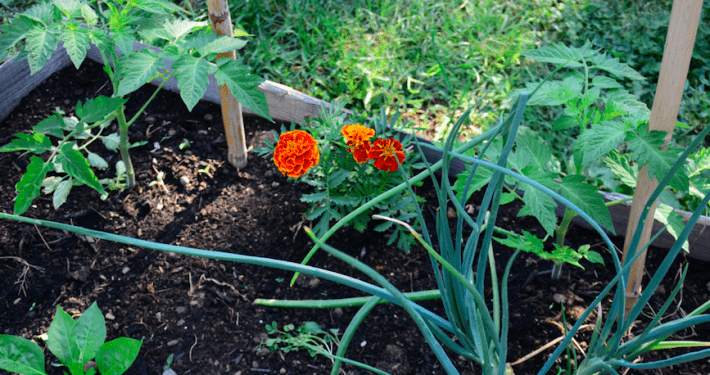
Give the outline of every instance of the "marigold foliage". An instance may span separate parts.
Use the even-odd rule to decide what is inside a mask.
[[[397,170],[399,166],[405,159],[405,155],[402,149],[402,145],[399,141],[389,138],[391,139],[379,139],[375,140],[370,149],[368,156],[370,159],[374,159],[374,166],[382,171],[393,172]]]
[[[371,145],[369,141],[375,134],[375,130],[371,129],[359,124],[352,125],[346,125],[342,128],[341,132],[346,141],[346,145],[350,147],[348,149],[352,154],[357,163],[363,163],[369,160],[368,155]]]
[[[285,175],[296,178],[302,176],[312,167],[318,164],[320,155],[316,141],[313,136],[306,132],[301,130],[295,130],[281,134],[279,141],[274,150],[274,155],[273,160],[279,170]]]

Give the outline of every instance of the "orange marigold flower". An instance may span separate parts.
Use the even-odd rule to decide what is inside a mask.
[[[371,146],[369,140],[375,134],[374,130],[359,124],[355,124],[353,125],[346,125],[342,128],[341,132],[347,142],[346,143],[349,148],[348,150],[352,153],[355,160],[359,163],[365,163],[368,159],[368,154]]]
[[[296,178],[301,176],[307,172],[310,168],[318,164],[320,155],[315,139],[308,132],[298,130],[282,133],[274,151],[274,162],[279,170],[285,175]]]
[[[400,142],[394,139],[376,139],[370,149],[368,156],[370,159],[374,159],[374,166],[379,169],[385,171],[392,172],[397,170],[400,164],[404,161],[405,155],[402,149],[402,146]]]

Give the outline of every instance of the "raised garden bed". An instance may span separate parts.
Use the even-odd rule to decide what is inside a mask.
[[[331,362],[321,357],[313,359],[306,353],[269,353],[258,348],[268,322],[300,324],[313,320],[325,328],[344,328],[355,313],[355,307],[332,310],[264,308],[251,304],[255,298],[306,299],[350,297],[358,293],[327,281],[305,278],[293,288],[288,287],[289,272],[162,253],[74,236],[58,231],[2,220],[0,234],[0,304],[0,332],[31,338],[46,332],[57,304],[69,311],[82,312],[95,300],[108,317],[109,337],[127,336],[145,341],[139,359],[129,374],[158,374],[169,354],[176,355],[172,367],[180,374],[251,373],[328,374]],[[173,95],[164,92],[132,129],[132,141],[149,140],[148,145],[132,150],[139,183],[135,189],[100,201],[96,193],[87,189],[73,195],[59,211],[53,211],[49,198],[40,198],[25,216],[50,219],[133,237],[174,244],[296,261],[300,261],[311,246],[304,233],[294,230],[307,206],[298,200],[305,187],[288,183],[269,161],[250,156],[249,166],[239,172],[228,166],[219,107],[202,102],[189,114]],[[584,308],[613,276],[613,268],[587,264],[584,271],[567,267],[561,281],[553,282],[540,273],[550,269],[550,264],[526,254],[515,263],[510,282],[510,362],[514,361],[562,334],[559,301],[564,299],[569,321]],[[355,339],[346,356],[396,374],[422,374],[443,373],[409,317],[400,307],[385,305],[377,307]],[[19,102],[18,108],[1,123],[0,144],[6,144],[14,133],[25,131],[58,107],[70,114],[77,100],[109,93],[100,67],[87,61],[78,72],[72,67],[55,74]],[[403,291],[433,289],[435,284],[425,252],[417,247],[408,255],[385,245],[386,237],[373,231],[342,230],[328,242],[372,265]],[[676,259],[675,271],[688,261],[690,268],[682,299],[672,313],[680,315],[709,299],[707,261]],[[1,154],[0,171],[5,177],[0,190],[0,211],[11,212],[15,186],[27,163],[26,157],[18,159],[16,154]],[[507,229],[539,231],[535,220],[517,217],[517,207],[504,206],[497,224]],[[249,143],[255,145],[278,125],[251,118],[246,124]],[[568,236],[573,246],[589,243],[601,253],[605,253],[595,235],[581,228],[574,228]],[[320,252],[310,264],[359,277],[353,270]],[[658,373],[709,373],[708,361],[679,366]],[[547,357],[543,354],[513,367],[517,374],[534,374]],[[676,281],[669,277],[652,306],[658,308]],[[462,373],[478,374],[477,365],[459,359],[455,362]],[[653,248],[647,266],[651,273],[665,252]],[[710,337],[707,325],[685,333],[692,337]],[[148,184],[156,179],[158,171],[166,172],[165,189]],[[511,250],[501,247],[495,249],[498,259],[508,259]],[[426,184],[419,192],[431,202],[435,201]],[[193,146],[180,150],[182,139],[189,139]],[[150,95],[152,88],[144,88],[133,95]],[[426,302],[427,306],[440,313],[437,302]],[[346,366],[349,374],[362,374],[361,370]],[[160,140],[160,150],[152,144]]]

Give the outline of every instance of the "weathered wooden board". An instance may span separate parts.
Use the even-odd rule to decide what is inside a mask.
[[[31,76],[27,60],[16,63],[9,61],[0,66],[0,122],[19,104],[22,98],[35,88],[51,74],[71,64],[64,48],[59,48],[53,55],[51,59],[41,71]],[[281,121],[302,121],[307,118],[318,116],[322,107],[330,107],[330,104],[297,91],[289,87],[270,81],[265,81],[259,88],[265,93],[272,118]],[[710,260],[710,217],[703,216],[697,223],[690,236],[690,257],[705,260]],[[616,205],[610,208],[611,213],[617,235],[625,235],[630,208],[630,202]],[[219,104],[219,90],[214,78],[210,76],[210,83],[203,99],[210,102]],[[672,237],[665,232],[652,245],[668,249],[673,243]],[[101,62],[100,54],[96,48],[92,47],[86,55],[93,60]],[[174,92],[179,92],[176,79],[172,79],[163,87]],[[440,159],[440,154],[430,153],[426,158],[431,162]],[[459,172],[463,170],[462,162],[457,161],[456,165],[452,166],[452,171]],[[621,198],[611,194],[604,194],[608,199],[615,200]],[[654,233],[663,226],[658,222],[654,223]],[[146,46],[136,43],[134,50],[146,48]],[[686,218],[691,215],[686,212],[680,212]],[[161,81],[156,80],[153,84],[158,85]],[[245,107],[245,112],[254,113]]]

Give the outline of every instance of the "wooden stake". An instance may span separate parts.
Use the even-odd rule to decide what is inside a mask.
[[[658,83],[649,123],[649,130],[658,130],[666,132],[666,144],[670,141],[676,121],[685,84],[702,8],[703,0],[675,0],[673,4]],[[623,259],[634,256],[637,249],[629,249],[630,242],[640,220],[643,209],[651,194],[658,185],[658,180],[649,178],[645,165],[639,172],[636,189],[634,194],[624,246]],[[626,290],[626,315],[640,298],[642,290],[642,281],[646,256],[645,250],[632,266]],[[638,248],[642,248],[649,242],[657,202],[654,202],[645,221]]]
[[[241,104],[236,99],[229,90],[226,83],[220,87],[220,92],[221,106],[226,138],[228,143],[228,160],[235,168],[240,169],[246,167],[247,163],[247,149]],[[208,11],[212,29],[216,31],[218,35],[226,35],[233,38],[232,24],[229,10],[227,0],[207,0]],[[221,58],[227,58],[236,59],[236,51],[217,54],[217,61]]]

